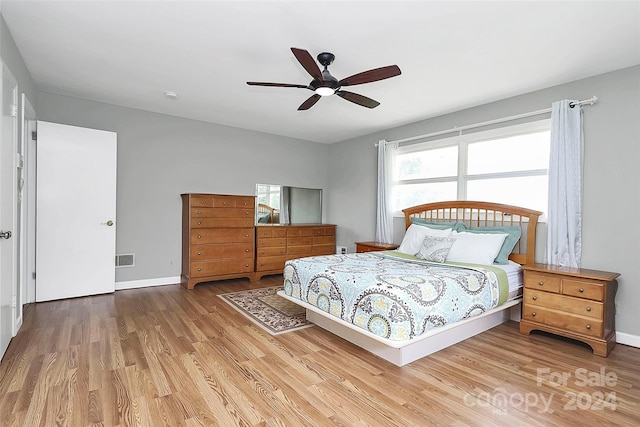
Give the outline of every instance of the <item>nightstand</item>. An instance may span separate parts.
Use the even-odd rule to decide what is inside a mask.
[[[561,267],[542,264],[522,265],[524,272],[524,286],[522,319],[520,323],[520,332],[527,335],[533,330],[541,330],[584,342],[591,346],[595,355],[606,357],[616,344],[615,319],[615,309],[614,300],[618,285],[616,279],[620,275],[616,273],[578,268]]]
[[[381,242],[369,241],[371,242],[356,242],[356,252],[359,253],[365,252],[376,251],[392,250],[397,249],[399,245],[383,243]]]

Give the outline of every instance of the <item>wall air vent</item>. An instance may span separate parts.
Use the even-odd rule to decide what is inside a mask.
[[[133,254],[119,254],[121,255],[116,255],[115,259],[115,263],[116,267],[130,267],[135,266],[135,255]]]

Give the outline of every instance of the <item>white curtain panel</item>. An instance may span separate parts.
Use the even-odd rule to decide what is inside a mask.
[[[383,140],[378,142],[378,181],[376,220],[376,227],[375,240],[379,242],[388,243],[393,243],[393,219],[389,207],[390,189],[391,169],[391,163],[386,145],[386,141]]]
[[[582,235],[581,231],[582,211],[583,139],[583,116],[581,107],[576,101],[562,100],[552,103],[551,124],[551,140],[549,170],[549,195],[546,260],[548,264],[570,267],[580,267],[582,251]],[[570,103],[576,103],[572,109]]]

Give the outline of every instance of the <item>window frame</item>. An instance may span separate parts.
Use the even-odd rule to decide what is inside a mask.
[[[548,118],[513,125],[496,127],[486,130],[479,130],[475,129],[460,131],[458,135],[405,144],[394,147],[390,161],[395,169],[396,156],[400,155],[448,147],[456,146],[458,151],[457,175],[431,178],[424,178],[404,180],[396,180],[395,173],[390,174],[390,187],[393,193],[398,185],[450,182],[456,182],[457,200],[467,200],[467,183],[475,180],[538,176],[548,176],[548,167],[543,169],[532,169],[516,171],[496,172],[473,174],[468,174],[468,149],[470,144],[528,134],[550,131],[552,121]],[[393,205],[393,217],[403,217],[404,213]],[[544,211],[541,221],[547,216]]]

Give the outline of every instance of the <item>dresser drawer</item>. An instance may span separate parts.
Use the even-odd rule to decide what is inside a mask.
[[[335,244],[335,236],[324,236],[322,237],[314,237],[313,240],[313,245],[315,246],[320,245],[324,245]]]
[[[524,286],[528,288],[543,290],[550,292],[560,293],[561,288],[561,284],[562,278],[557,276],[542,273],[526,271],[524,273]]]
[[[248,208],[255,209],[255,198],[250,196],[237,196],[217,195],[213,195],[213,207],[222,208]]]
[[[286,248],[286,239],[284,238],[259,238],[257,242],[257,246],[258,248],[269,247],[281,247]]]
[[[523,309],[523,319],[533,322],[541,323],[547,325],[578,333],[595,337],[603,337],[603,321],[577,315],[570,314],[533,305],[529,304],[524,304]]]
[[[581,315],[594,318],[599,320],[603,319],[604,308],[602,303],[563,295],[545,292],[534,289],[524,288],[524,303],[561,311],[569,313]]]
[[[196,196],[191,196],[189,199],[189,206],[192,207],[213,207],[213,196],[209,195],[194,195]]]
[[[564,294],[597,301],[604,301],[604,287],[601,282],[591,282],[584,280],[565,278],[562,283],[562,293]]]
[[[248,242],[253,243],[254,239],[254,232],[253,228],[212,228],[208,229],[194,229],[190,231],[190,240],[191,244],[231,243],[241,243]]]
[[[192,219],[192,228],[200,228],[223,227],[249,227],[253,226],[254,220],[252,217],[238,218],[209,218],[203,217],[203,218]]]
[[[301,246],[308,245],[308,246],[312,245],[313,239],[310,235],[309,237],[288,237],[287,240],[287,245],[290,246]]]
[[[244,260],[227,260],[215,261],[193,262],[190,265],[190,276],[195,277],[202,277],[216,275],[243,273],[252,272],[254,268],[252,259],[246,259]]]
[[[305,246],[288,246],[287,249],[287,254],[290,255],[299,255],[303,256],[312,254],[312,248],[309,244]]]
[[[282,246],[277,246],[275,247],[259,247],[257,250],[257,256],[280,256],[285,255],[287,251],[286,247]]]
[[[312,255],[331,255],[335,254],[336,250],[335,245],[314,245],[312,248]]]
[[[284,265],[286,261],[290,258],[286,256],[281,256],[261,257],[259,256],[256,261],[256,271],[284,270]]]
[[[191,208],[190,212],[192,218],[246,218],[250,219],[253,226],[254,218],[254,209],[238,208],[230,208],[226,209],[212,208]]]
[[[232,259],[253,258],[253,245],[250,243],[229,243],[226,244],[194,245],[190,247],[190,255],[192,261],[219,260],[222,259]]]
[[[257,226],[256,229],[257,236],[260,238],[267,238],[276,237],[285,238],[287,235],[287,231],[281,227]]]

